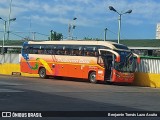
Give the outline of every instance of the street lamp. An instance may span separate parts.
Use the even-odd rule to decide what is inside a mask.
[[[9,19],[8,22],[8,32],[7,30],[8,35],[7,40],[9,40],[10,27],[10,23],[11,21],[15,21],[17,19],[15,18],[11,18],[13,19]]]
[[[0,17],[0,19],[4,21],[4,30],[3,39],[1,52],[3,55],[4,51],[4,44],[6,31],[6,25],[8,21],[3,19],[3,18]],[[17,19],[15,18],[11,18],[13,19],[9,19],[9,21],[15,21]],[[9,31],[8,30],[8,32],[9,32]]]
[[[74,36],[73,35],[74,29],[76,28],[75,21],[77,18],[75,17],[73,18],[72,31],[72,40]]]
[[[69,24],[68,29],[68,39],[71,39],[69,38],[73,39],[73,32],[76,26],[75,24],[75,20],[78,18],[74,17],[72,23]]]
[[[116,9],[111,6],[109,6],[109,8],[110,10],[115,12],[118,13],[119,16],[118,21],[119,25],[118,32],[118,43],[120,42],[120,38],[121,24],[121,17],[123,14],[127,14],[128,12],[128,14],[132,13],[132,10],[127,10],[129,11],[119,13]]]

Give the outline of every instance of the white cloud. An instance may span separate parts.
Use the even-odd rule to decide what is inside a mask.
[[[4,8],[0,8],[0,14],[1,16],[0,17],[4,18],[4,16],[5,18],[7,14],[8,16],[8,9]]]
[[[13,0],[12,3],[13,8],[14,6],[26,9],[33,11],[31,10],[36,10],[37,11],[41,9],[38,9],[42,7],[40,6],[44,4],[40,4],[42,3],[40,1],[42,0]]]
[[[129,19],[133,22],[129,22],[134,24],[133,20],[135,20],[135,23],[140,24],[144,22],[145,22],[150,21],[150,23],[154,23],[158,21],[159,21],[160,15],[160,1],[152,0],[138,0],[130,2],[129,0],[128,1],[126,0],[122,0],[118,2],[118,5],[116,0],[116,2],[111,0],[108,0],[108,4],[106,5],[110,6],[108,5],[112,5],[119,11],[124,11],[130,9],[134,10],[133,11],[128,19],[131,18],[133,19]],[[110,13],[109,12],[111,12],[112,11],[108,11],[108,12],[108,14],[112,14]],[[143,21],[143,22],[139,22],[142,21]],[[126,18],[127,20],[127,17]]]
[[[127,20],[126,22],[131,24],[134,25],[138,25],[143,24],[143,21],[142,20],[134,19],[129,19],[131,20]]]
[[[60,4],[53,6],[48,5],[50,4],[44,4],[41,9],[43,9],[44,10],[46,14],[59,15],[68,15],[66,14],[70,11],[73,11],[74,8],[69,7],[71,6],[62,5],[58,5]]]
[[[68,24],[68,23],[73,17],[77,17],[78,24],[83,26],[87,26],[91,25],[92,27],[95,23],[95,26],[102,22],[110,22],[116,19],[117,15],[108,9],[108,6],[112,5],[113,6],[119,11],[125,11],[132,8],[133,12],[128,16],[124,17],[124,20],[129,23],[134,25],[141,24],[145,21],[150,21],[153,23],[159,21],[160,15],[160,5],[158,1],[154,0],[138,0],[134,1],[124,0],[51,0],[53,1],[45,0],[14,0],[12,2],[12,16],[19,18],[17,17],[23,18],[26,16],[32,16],[33,19],[38,19],[39,16],[41,20],[41,21],[56,22],[58,22],[64,24]],[[0,6],[4,6],[0,8],[0,14],[3,16],[8,17],[8,9],[9,5],[8,4],[10,0],[1,0],[0,2]]]
[[[24,16],[23,18],[29,20],[30,18],[35,21],[39,21],[39,24],[43,24],[42,23],[45,25],[46,24],[47,25],[51,23],[52,21],[52,23],[55,22],[63,24],[67,24],[71,23],[72,25],[73,21],[71,19],[60,17],[55,17],[49,18],[51,17],[45,16],[34,15],[29,17],[28,16]],[[80,17],[79,15],[79,19],[76,20],[76,25],[81,26],[96,26],[94,25],[99,23],[97,22],[98,20],[87,19],[84,17]]]

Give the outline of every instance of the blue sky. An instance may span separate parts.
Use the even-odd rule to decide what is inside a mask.
[[[107,32],[107,39],[117,39],[118,23],[118,14],[114,12],[109,10],[108,6],[113,6],[116,10],[120,12],[124,12],[130,9],[133,10],[131,14],[126,14],[122,15],[121,39],[155,39],[156,33],[156,25],[160,20],[160,0],[12,0],[12,7],[11,18],[17,17],[17,21],[11,22],[11,26],[10,30],[16,35],[11,34],[11,39],[21,39],[28,36],[32,39],[32,34],[29,34],[29,32],[36,32],[35,35],[36,39],[48,39],[46,35],[50,35],[50,30],[53,30],[63,34],[66,38],[68,35],[68,24],[73,22],[72,18],[76,17],[78,19],[74,21],[76,28],[73,33],[73,36],[79,39],[83,39],[84,37],[95,38],[103,38],[104,30],[106,28],[110,29]],[[7,20],[9,15],[9,4],[10,0],[0,0],[0,15],[3,19]],[[0,38],[3,39],[3,22],[1,19],[0,24]],[[42,36],[41,34],[46,34]]]

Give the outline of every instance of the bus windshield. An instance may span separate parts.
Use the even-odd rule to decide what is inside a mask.
[[[120,57],[120,62],[116,62],[115,60],[115,66],[114,64],[115,69],[121,72],[135,72],[136,66],[136,62],[133,56],[133,53],[132,52],[120,51],[115,51],[119,53]]]

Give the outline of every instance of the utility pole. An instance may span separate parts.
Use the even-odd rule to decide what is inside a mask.
[[[109,29],[105,28],[104,31],[104,41],[106,41],[107,31]]]
[[[35,40],[35,36],[36,32],[33,32],[33,40]]]
[[[52,41],[52,37],[53,31],[52,29],[50,32],[50,41]]]
[[[10,22],[11,10],[12,4],[12,0],[10,0],[9,12],[8,23],[8,29],[7,34],[8,32],[7,40],[9,40],[9,36],[10,28]]]
[[[132,10],[128,10],[128,11],[121,13],[123,12],[119,13],[114,7],[110,6],[109,7],[110,10],[115,12],[118,13],[119,16],[118,21],[118,25],[119,23],[118,27],[119,25],[118,30],[118,45],[120,43],[120,39],[121,27],[121,16],[124,14],[128,14],[132,13]]]

